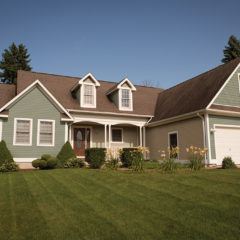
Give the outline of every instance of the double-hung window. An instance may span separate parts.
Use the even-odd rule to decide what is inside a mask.
[[[14,145],[31,146],[32,144],[32,119],[21,118],[15,118],[14,123]]]
[[[96,106],[96,92],[95,85],[93,84],[84,83],[82,86],[81,95],[81,107],[86,107],[95,108]]]
[[[37,145],[40,146],[54,146],[55,136],[55,121],[53,120],[43,120],[39,119],[38,122],[38,128]]]
[[[121,97],[120,102],[121,100],[121,106],[120,110],[131,110],[132,108],[132,94],[130,89],[121,89]]]

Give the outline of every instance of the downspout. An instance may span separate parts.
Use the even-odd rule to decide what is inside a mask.
[[[203,138],[204,148],[207,148],[206,143],[206,131],[205,133],[206,130],[205,125],[205,121],[203,116],[199,113],[197,113],[197,116],[201,118],[202,122],[203,132]],[[204,160],[205,164],[205,168],[207,165],[207,155],[205,152],[205,158]]]

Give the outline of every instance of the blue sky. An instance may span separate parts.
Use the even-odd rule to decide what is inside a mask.
[[[22,43],[26,45],[31,55],[33,71],[80,77],[91,71],[98,80],[119,81],[125,77],[129,78],[133,83],[141,85],[145,80],[154,81],[159,87],[167,88],[190,78],[221,64],[223,55],[222,51],[231,33],[240,39],[239,11],[240,7],[240,1],[231,0],[227,1],[197,1],[193,0],[169,1],[148,0],[144,1],[124,0],[83,0],[76,1],[72,0],[62,1],[40,0],[22,1],[0,0],[1,20],[0,53],[14,41],[16,44]]]

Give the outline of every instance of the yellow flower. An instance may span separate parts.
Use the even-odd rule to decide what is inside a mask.
[[[194,151],[195,156],[197,153],[198,155],[198,151]]]
[[[189,152],[189,148],[186,148],[186,152]]]

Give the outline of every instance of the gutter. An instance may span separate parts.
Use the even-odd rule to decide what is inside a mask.
[[[204,148],[207,148],[206,143],[206,131],[205,133],[206,129],[205,124],[205,120],[203,116],[199,113],[197,113],[197,116],[201,118],[202,122],[203,132],[203,138]],[[204,156],[205,160],[204,158],[205,166],[207,166],[207,157],[205,152],[205,158]]]

